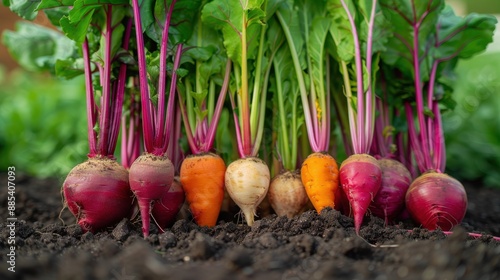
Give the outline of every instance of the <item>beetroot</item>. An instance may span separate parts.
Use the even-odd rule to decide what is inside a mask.
[[[145,238],[149,235],[150,219],[151,209],[153,204],[161,199],[169,190],[173,182],[174,176],[174,167],[171,161],[165,156],[158,156],[146,153],[136,159],[130,168],[129,173],[130,188],[134,194],[138,201],[141,214],[142,224],[142,230]]]
[[[176,177],[173,182],[169,190],[161,197],[159,201],[154,204],[151,211],[153,218],[160,229],[163,229],[170,225],[174,222],[176,217],[184,203],[185,199],[185,194],[181,184],[180,183],[178,177]]]
[[[378,192],[382,182],[382,173],[381,168],[377,160],[373,157],[367,154],[353,154],[342,163],[339,172],[340,181],[341,187],[349,202],[353,213],[354,218],[355,230],[358,235],[363,218],[371,202]]]
[[[88,160],[78,165],[71,170],[63,184],[63,192],[65,203],[74,215],[83,230],[93,232],[114,224],[130,214],[133,200],[129,187],[127,170],[114,160],[114,154],[118,137],[127,77],[127,65],[118,61],[117,47],[121,45],[123,50],[127,51],[132,27],[132,19],[125,19],[125,13],[113,13],[113,9],[110,4],[101,18],[82,24],[81,28],[86,28],[85,24],[90,24],[101,31],[99,54],[100,59],[97,59],[96,46],[92,45],[86,37],[82,45],[82,50],[85,79],[87,114],[87,129],[89,149]],[[117,23],[113,27],[109,24],[112,20]],[[125,29],[117,28],[121,26]]]
[[[77,219],[78,223],[84,231],[89,231],[94,232],[118,222],[129,215],[132,208],[133,196],[129,187],[127,170],[115,161],[111,159],[99,157],[93,157],[73,168],[68,175],[63,184],[63,192],[66,204],[71,212]]]
[[[376,216],[384,219],[387,224],[399,215],[404,207],[405,195],[412,181],[412,177],[406,166],[399,162],[399,161],[387,158],[378,159],[382,172],[382,182],[381,187],[374,199],[369,208],[372,214]]]
[[[426,229],[433,230],[439,228],[443,230],[448,231],[456,225],[460,223],[465,215],[467,207],[467,196],[464,187],[459,181],[444,173],[430,172],[423,174],[414,180],[407,191],[406,198],[406,206],[412,218],[423,225]]]

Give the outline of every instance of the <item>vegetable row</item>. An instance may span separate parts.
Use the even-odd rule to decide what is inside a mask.
[[[226,194],[239,206],[248,226],[253,224],[257,209],[266,197],[276,214],[294,217],[312,205],[317,213],[330,206],[354,218],[355,232],[359,234],[364,215],[371,213],[391,223],[406,213],[425,228],[448,230],[460,223],[466,213],[467,197],[463,185],[445,173],[445,142],[441,120],[442,113],[453,109],[453,89],[454,69],[458,61],[481,53],[492,40],[496,19],[488,15],[473,14],[458,17],[442,0],[318,0],[277,0],[213,1],[185,0],[154,1],[90,0],[63,1],[42,0],[37,9],[45,11],[55,25],[74,46],[71,56],[56,61],[53,73],[68,78],[81,74],[86,77],[89,159],[71,170],[63,185],[65,202],[84,230],[97,231],[132,215],[139,208],[145,237],[149,234],[151,220],[163,230],[171,223],[185,200],[195,221],[202,226],[215,226]],[[120,164],[114,159],[118,142],[121,150]]]

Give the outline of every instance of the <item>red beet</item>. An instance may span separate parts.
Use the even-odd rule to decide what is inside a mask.
[[[93,157],[73,168],[68,175],[63,184],[63,193],[65,201],[69,209],[77,219],[78,223],[84,231],[88,231],[95,232],[105,227],[113,225],[129,215],[132,208],[133,196],[130,190],[127,170],[115,161],[104,157]]]
[[[382,172],[378,162],[375,158],[367,154],[353,154],[342,163],[339,172],[341,186],[350,204],[354,218],[355,231],[359,236],[359,232],[363,218],[371,202],[380,189],[381,183]]]
[[[434,230],[438,228],[447,231],[460,223],[465,215],[467,207],[467,196],[463,186],[459,181],[444,173],[429,172],[423,174],[414,180],[407,191],[406,198],[406,206],[412,218],[421,224],[426,228],[430,230]]]
[[[181,184],[177,178],[175,178],[168,192],[166,192],[160,200],[153,205],[151,213],[157,225],[162,229],[163,229],[172,224],[184,203],[185,199],[185,194]]]
[[[409,171],[403,164],[396,160],[386,158],[378,159],[382,172],[382,182],[381,187],[374,199],[369,208],[372,214],[378,217],[385,219],[386,225],[398,216],[404,207],[405,197],[407,191],[412,181],[412,177]]]
[[[142,225],[142,229],[144,237],[149,236],[150,219],[151,209],[153,204],[161,199],[169,190],[173,182],[174,176],[174,167],[171,161],[165,156],[158,156],[146,153],[137,158],[131,166],[129,172],[130,187],[138,201],[141,214]]]

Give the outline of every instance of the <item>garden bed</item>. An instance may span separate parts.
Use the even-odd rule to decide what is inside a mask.
[[[336,211],[327,209],[319,215],[312,210],[292,219],[270,215],[258,218],[253,226],[249,227],[233,213],[221,213],[221,219],[215,228],[200,228],[190,219],[180,219],[164,233],[158,233],[154,225],[147,241],[142,238],[140,222],[123,221],[115,227],[95,234],[83,233],[67,209],[61,212],[62,203],[59,191],[61,180],[55,179],[43,180],[18,176],[16,184],[16,260],[15,273],[8,271],[6,263],[9,250],[7,246],[9,230],[6,226],[7,207],[0,207],[0,216],[4,218],[0,225],[1,267],[0,279],[240,279],[484,279],[500,279],[500,243],[488,236],[478,239],[469,238],[466,232],[477,232],[500,236],[500,190],[467,185],[469,203],[466,215],[460,227],[451,235],[414,228],[412,233],[407,232],[414,227],[407,222],[385,228],[382,219],[366,217],[360,233],[363,239],[354,235],[353,220]],[[6,203],[6,193],[1,191],[0,200]]]

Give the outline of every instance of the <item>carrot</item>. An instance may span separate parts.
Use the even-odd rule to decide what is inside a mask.
[[[291,218],[303,212],[307,205],[309,200],[300,176],[297,172],[286,171],[275,176],[271,182],[268,193],[269,203],[278,216],[286,216]]]
[[[335,208],[335,197],[339,184],[338,174],[339,174],[338,166],[334,158],[328,154],[316,152],[317,153],[310,154],[303,163],[301,169],[301,178],[307,194],[317,212],[320,213],[324,208],[328,207]]]
[[[341,163],[339,172],[340,182],[341,186],[349,201],[353,213],[356,232],[359,236],[359,232],[363,217],[367,210],[371,202],[378,192],[382,182],[382,171],[377,159],[367,154],[353,154]]]
[[[216,224],[224,196],[224,179],[226,168],[224,161],[221,157],[213,153],[204,153],[202,154],[192,155],[185,158],[181,165],[180,174],[180,181],[184,189],[189,206],[196,223],[201,226],[207,226],[211,227]]]
[[[270,180],[270,172],[268,167],[264,161],[256,157],[245,157],[232,162],[227,168],[225,176],[225,184],[229,195],[241,210],[245,218],[247,225],[252,226],[254,221],[255,212],[257,207],[262,201],[268,192]]]
[[[328,154],[330,141],[331,129],[330,90],[332,86],[328,67],[330,58],[326,51],[327,40],[331,23],[325,18],[323,13],[328,6],[314,2],[315,4],[307,4],[304,13],[299,6],[289,3],[281,5],[276,14],[286,40],[290,56],[284,58],[281,71],[277,72],[276,76],[283,74],[285,84],[288,83],[285,70],[291,68],[288,63],[292,62],[294,72],[293,77],[297,82],[291,85],[295,87],[290,91],[297,91],[300,97],[307,137],[312,152],[301,165],[301,178],[307,194],[311,202],[318,213],[326,207],[334,208],[338,186],[338,166],[334,158]],[[314,34],[314,44],[308,44],[311,34]],[[301,57],[305,58],[306,64],[302,61]],[[288,119],[291,114],[286,114]],[[314,9],[308,6],[314,5]],[[276,57],[281,58],[281,54]]]

